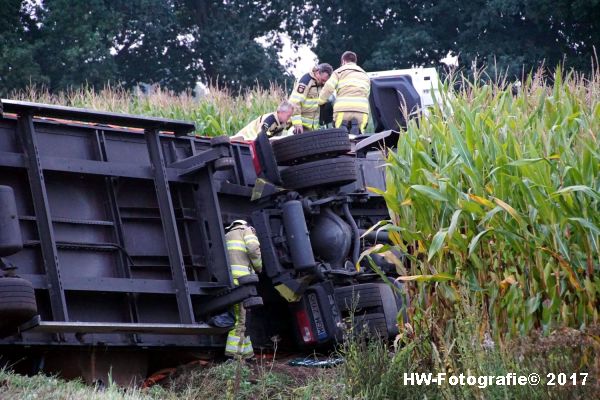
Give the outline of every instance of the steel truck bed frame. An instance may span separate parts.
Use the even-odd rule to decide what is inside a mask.
[[[203,323],[209,313],[255,295],[257,290],[251,285],[234,288],[228,266],[218,189],[224,187],[223,202],[227,203],[227,191],[249,196],[247,184],[255,180],[254,169],[240,167],[251,165],[249,147],[240,144],[232,146],[225,140],[190,137],[195,125],[186,122],[3,100],[4,116],[0,121],[0,185],[8,185],[14,190],[24,243],[23,250],[5,259],[18,267],[17,274],[34,285],[40,317],[29,322],[18,335],[0,340],[0,346],[77,346],[98,344],[129,347],[197,347],[222,346],[224,330]],[[237,158],[225,172],[215,172],[215,160]]]

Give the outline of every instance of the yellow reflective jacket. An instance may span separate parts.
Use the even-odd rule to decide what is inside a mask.
[[[254,230],[250,226],[244,225],[236,225],[227,232],[225,236],[232,276],[235,285],[238,285],[238,278],[251,273],[250,267],[258,273],[262,268],[262,261],[259,241],[255,234]]]
[[[370,91],[370,79],[364,70],[354,63],[347,63],[336,70],[325,84],[319,96],[318,104],[323,104],[327,102],[330,96],[334,93],[336,94],[336,99],[333,112],[350,112],[369,113],[369,104],[368,100]]]
[[[276,111],[271,113],[262,115],[251,122],[230,139],[247,140],[255,140],[258,135],[261,131],[264,128],[268,137],[281,135],[284,130],[289,129],[291,125],[289,122],[284,124],[279,121]]]
[[[292,124],[296,126],[301,125],[310,130],[315,130],[319,128],[319,121],[320,111],[318,101],[320,92],[323,86],[318,83],[315,78],[313,71],[302,76],[296,83],[288,101],[297,107],[291,118]]]

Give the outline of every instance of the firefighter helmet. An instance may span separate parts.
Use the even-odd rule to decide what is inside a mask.
[[[233,228],[234,226],[239,225],[247,225],[248,223],[244,220],[238,219],[240,220],[234,220],[230,225],[226,227],[226,230],[229,230]]]

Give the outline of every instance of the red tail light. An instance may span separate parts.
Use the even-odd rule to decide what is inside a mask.
[[[307,312],[304,310],[298,310],[296,313],[296,319],[298,326],[299,331],[303,341],[306,344],[308,344],[316,342],[315,336],[312,330],[308,316]]]

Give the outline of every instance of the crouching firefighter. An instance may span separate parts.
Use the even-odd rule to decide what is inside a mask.
[[[236,220],[226,228],[227,232],[225,236],[233,281],[235,286],[239,285],[238,279],[243,276],[248,275],[255,272],[258,273],[262,270],[262,262],[259,242],[254,230],[245,220]],[[242,304],[239,303],[234,306],[234,311],[236,322],[234,327],[229,333],[226,344],[225,354],[228,356],[239,357],[247,359],[252,358],[254,354],[250,337],[245,334],[246,328],[246,311]]]
[[[285,134],[285,131],[290,128],[291,124],[289,121],[294,111],[295,106],[287,101],[283,101],[279,105],[276,111],[271,113],[262,115],[251,122],[242,129],[235,135],[231,137],[231,140],[246,141],[252,141],[256,139],[259,133],[264,132],[270,138],[279,137]]]

